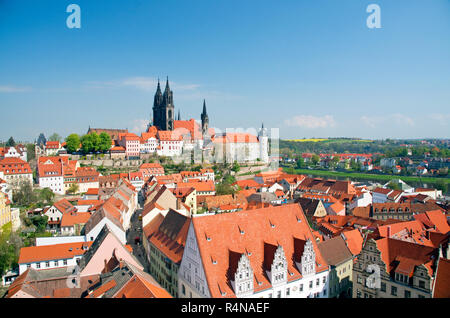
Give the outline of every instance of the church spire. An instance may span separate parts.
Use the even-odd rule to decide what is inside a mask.
[[[178,111],[178,120],[181,120],[180,112],[180,108]]]
[[[206,115],[207,117],[206,107],[206,103],[204,98],[203,105],[203,110],[202,115]]]

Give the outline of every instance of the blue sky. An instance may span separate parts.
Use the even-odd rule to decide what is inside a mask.
[[[162,1],[52,0],[29,1],[0,0],[0,141],[12,135],[18,140],[35,140],[42,131],[48,136],[55,131],[64,137],[73,132],[84,134],[89,126],[103,128],[127,128],[138,133],[150,116],[157,78],[169,77],[177,113],[179,108],[183,119],[200,118],[203,97],[206,101],[211,125],[222,129],[260,127],[262,120],[266,127],[280,128],[281,138],[325,137],[400,138],[450,137],[450,0],[340,0],[279,0],[166,0]],[[66,8],[71,2],[81,6],[81,29],[68,29]],[[366,7],[373,2],[381,7],[381,29],[368,29]]]

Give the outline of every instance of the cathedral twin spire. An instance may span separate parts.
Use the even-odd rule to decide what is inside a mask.
[[[174,120],[181,120],[180,110],[178,110],[178,118],[174,118],[175,116],[174,112],[173,93],[170,89],[168,77],[167,76],[164,92],[161,91],[161,87],[159,77],[158,80],[157,89],[155,94],[153,108],[153,125],[162,130],[174,130]],[[203,104],[203,110],[201,115],[202,125],[202,131],[203,135],[207,134],[209,121],[208,116],[206,110],[206,102],[204,99]]]

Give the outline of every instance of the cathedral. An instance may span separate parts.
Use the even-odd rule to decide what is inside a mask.
[[[201,120],[201,127],[194,119],[186,120],[181,120],[180,112],[178,110],[178,118],[175,120],[175,109],[173,97],[173,93],[170,88],[168,78],[163,93],[158,79],[157,87],[152,108],[153,116],[148,128],[147,133],[151,132],[155,137],[154,141],[158,143],[156,147],[158,155],[169,156],[179,156],[195,149],[200,149],[205,153],[206,150],[208,155],[213,157],[207,161],[220,162],[250,162],[257,161],[268,162],[268,137],[264,126],[261,127],[257,136],[249,133],[215,133],[214,129],[209,127],[209,119],[206,108],[206,101],[203,99],[203,108],[200,116]],[[155,148],[154,146],[149,146],[149,150]]]

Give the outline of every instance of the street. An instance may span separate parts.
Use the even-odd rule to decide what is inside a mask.
[[[149,262],[147,261],[146,254],[144,248],[142,244],[143,237],[143,233],[141,225],[142,224],[139,218],[143,210],[140,203],[137,209],[131,218],[131,222],[129,230],[127,232],[127,243],[131,246],[133,250],[133,254],[144,267],[144,269],[147,273],[149,270]],[[140,240],[138,244],[135,243],[135,238],[139,236]]]

